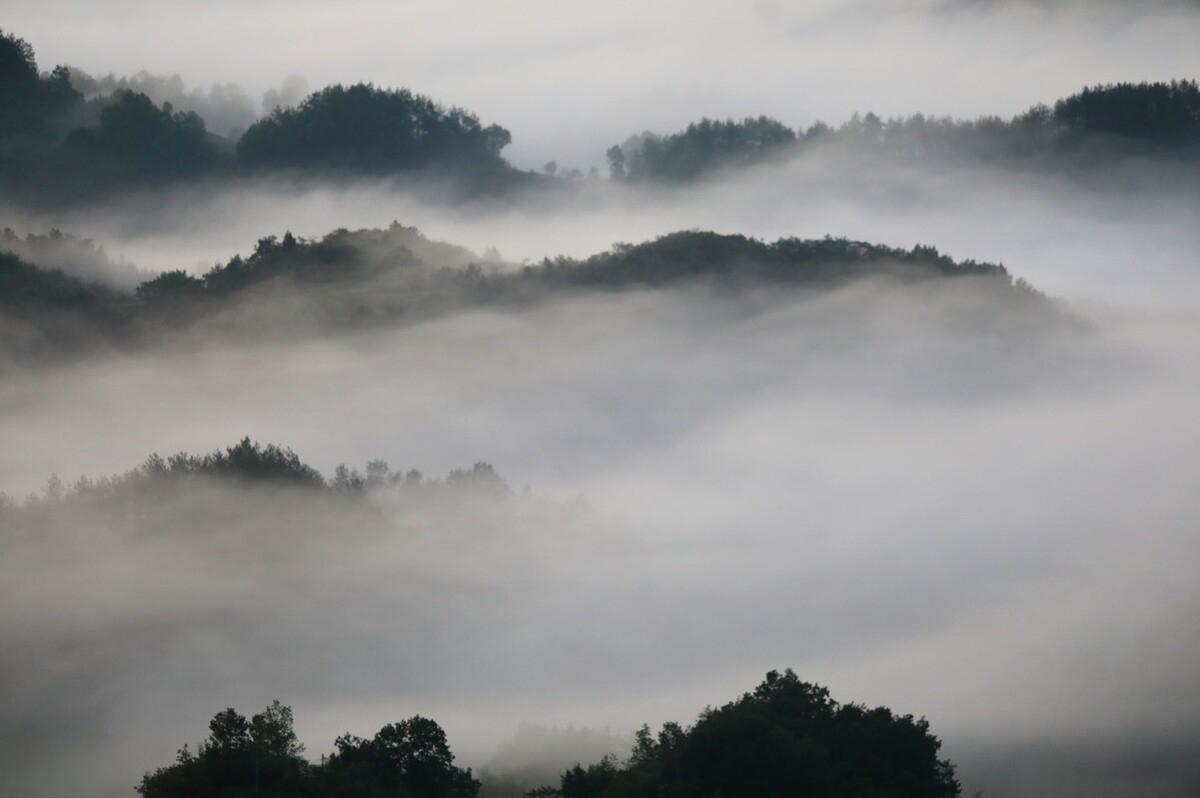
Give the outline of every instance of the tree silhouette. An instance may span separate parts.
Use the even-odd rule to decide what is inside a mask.
[[[250,168],[279,168],[286,167],[366,173],[391,173],[437,166],[464,173],[492,173],[509,169],[499,153],[512,140],[509,132],[495,125],[483,127],[476,116],[458,108],[444,109],[430,99],[404,89],[392,90],[361,83],[349,86],[333,85],[313,94],[296,108],[276,108],[270,115],[251,126],[237,143],[239,162]]]
[[[706,710],[691,728],[666,723],[656,739],[647,726],[638,731],[628,764],[621,768],[609,759],[588,767],[577,765],[563,773],[558,787],[527,794],[565,798],[659,798],[665,796],[807,796],[813,798],[953,798],[961,792],[951,764],[939,758],[940,741],[930,733],[927,721],[896,715],[886,708],[868,709],[858,704],[837,704],[825,688],[801,681],[792,670],[770,672],[755,690],[719,708]]]

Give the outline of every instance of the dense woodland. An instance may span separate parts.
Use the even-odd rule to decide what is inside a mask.
[[[95,199],[130,189],[202,178],[260,174],[265,171],[293,170],[312,175],[385,175],[422,172],[462,182],[474,190],[504,188],[521,177],[498,154],[512,137],[503,127],[481,125],[477,117],[461,109],[445,107],[407,90],[382,89],[369,84],[328,87],[307,97],[295,107],[279,107],[249,126],[236,141],[211,133],[198,112],[176,110],[169,102],[158,105],[133,84],[114,83],[112,94],[93,94],[88,100],[75,84],[94,90],[94,81],[63,66],[41,75],[32,46],[18,37],[0,32],[0,180],[4,193],[27,202],[56,203]]]
[[[279,105],[243,129],[247,109],[209,111],[221,126],[233,118],[240,122],[215,134],[196,110],[179,111],[167,100],[158,105],[146,92],[175,97],[202,111],[215,103],[148,76],[100,80],[62,65],[40,74],[33,47],[15,35],[0,33],[0,185],[2,193],[25,204],[57,204],[90,201],[138,188],[277,173],[309,177],[397,176],[454,186],[458,196],[486,197],[521,187],[551,186],[580,175],[549,162],[546,176],[515,170],[500,154],[512,139],[509,131],[460,108],[447,108],[407,89],[384,88],[365,83],[328,86],[292,106]],[[1089,87],[1052,105],[1038,105],[1010,120],[993,117],[967,121],[922,116],[884,120],[872,113],[857,115],[836,129],[819,122],[800,132],[766,116],[737,121],[704,119],[670,136],[644,132],[607,151],[611,178],[631,183],[688,181],[724,169],[802,153],[819,145],[916,162],[945,157],[1011,164],[1032,161],[1088,170],[1109,157],[1132,154],[1195,161],[1200,153],[1200,90],[1194,80]]]
[[[696,179],[714,172],[794,156],[816,148],[837,148],[851,154],[883,156],[895,161],[921,163],[945,158],[1015,167],[1024,165],[1088,171],[1105,161],[1124,156],[1154,157],[1194,163],[1200,158],[1200,88],[1193,79],[1164,82],[1091,86],[1050,106],[1039,104],[1013,118],[987,117],[966,121],[917,115],[883,120],[873,113],[857,114],[837,129],[818,121],[806,130],[792,130],[779,121],[764,117],[736,121],[703,119],[672,135],[644,132],[608,149],[611,178],[632,182],[682,182]]]
[[[787,238],[770,243],[744,236],[695,231],[676,232],[638,245],[621,244],[585,259],[559,257],[534,264],[508,264],[479,257],[460,247],[428,240],[414,228],[396,224],[384,230],[337,231],[309,241],[289,234],[264,237],[249,256],[235,256],[200,277],[177,269],[141,282],[133,291],[89,281],[0,250],[0,324],[6,357],[17,360],[81,354],[99,347],[145,346],[187,332],[231,333],[268,338],[304,331],[366,330],[374,326],[427,319],[456,309],[526,307],[549,298],[636,288],[703,287],[713,291],[736,292],[768,285],[798,288],[829,287],[872,275],[906,281],[976,276],[994,288],[1000,300],[1035,301],[1041,297],[1021,280],[1014,281],[1001,265],[955,260],[926,245],[905,249],[832,238],[810,240]]]
[[[961,792],[951,763],[939,758],[940,742],[923,719],[897,715],[887,708],[836,703],[825,688],[801,681],[793,671],[770,672],[754,690],[718,708],[707,708],[692,726],[666,722],[656,735],[643,725],[628,757],[572,766],[563,772],[558,784],[539,787],[525,793],[525,798],[699,798],[703,796],[809,796],[813,798],[952,798]],[[308,762],[294,731],[292,709],[276,702],[248,719],[231,707],[212,717],[208,736],[196,752],[181,748],[175,762],[146,774],[136,789],[146,798],[219,798],[225,796],[343,796],[347,798],[474,798],[482,786],[469,770],[457,767],[445,733],[434,720],[418,716],[386,725],[369,739],[346,734],[335,739],[332,753],[317,763]]]

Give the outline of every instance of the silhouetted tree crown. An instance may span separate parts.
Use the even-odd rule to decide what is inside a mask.
[[[570,293],[696,285],[715,291],[733,292],[765,285],[805,287],[826,286],[871,276],[909,281],[951,277],[983,277],[998,299],[1036,299],[1040,296],[1021,280],[1013,281],[1002,265],[967,260],[957,261],[927,245],[904,249],[836,238],[812,239],[784,238],[770,242],[744,236],[685,230],[635,245],[622,244],[585,259],[559,257],[521,267],[483,259],[462,248],[426,239],[416,229],[395,224],[383,230],[338,230],[318,239],[302,239],[289,234],[261,238],[249,256],[236,256],[199,277],[174,269],[143,282],[131,293],[89,283],[56,270],[37,267],[0,250],[0,311],[21,324],[21,334],[0,341],[0,355],[21,358],[51,354],[76,355],[101,345],[130,346],[189,331],[273,337],[418,321],[467,307],[520,307]]]
[[[664,796],[805,796],[809,798],[954,798],[961,792],[951,764],[939,757],[940,741],[930,733],[927,720],[896,715],[886,708],[869,709],[859,704],[838,704],[824,688],[801,681],[791,669],[780,673],[772,670],[754,691],[717,709],[706,709],[694,725],[686,729],[675,723],[666,723],[656,737],[647,726],[639,730],[628,762],[623,768],[610,759],[585,767],[579,764],[564,772],[557,787],[532,791],[526,798],[657,798]]]
[[[92,181],[142,183],[202,174],[216,166],[220,154],[209,137],[202,119],[193,112],[174,112],[169,103],[159,108],[145,95],[121,90],[100,113],[98,126],[79,128],[69,134],[66,140],[67,157],[77,168],[90,172]]]
[[[362,83],[349,86],[333,85],[311,95],[297,108],[279,108],[249,128],[237,144],[239,160],[249,167],[294,167],[380,174],[438,166],[465,171],[493,171],[507,168],[499,152],[512,140],[509,132],[495,125],[483,127],[476,116],[458,108],[445,109],[428,98],[403,89],[383,89]]]
[[[754,164],[795,144],[798,138],[792,130],[777,120],[761,116],[740,121],[703,119],[690,125],[682,132],[665,136],[659,136],[649,132],[633,137],[623,145],[611,147],[607,154],[612,177],[645,180],[682,181],[696,178],[717,169]]]
[[[800,680],[792,670],[769,672],[758,688],[719,708],[705,710],[690,728],[667,722],[656,736],[646,725],[639,730],[626,763],[609,756],[591,765],[576,764],[563,772],[558,784],[526,792],[526,798],[765,798],[795,796],[810,798],[955,798],[961,793],[951,763],[939,758],[941,744],[924,719],[832,700],[826,689]],[[182,748],[175,763],[146,774],[137,789],[146,798],[218,798],[246,795],[352,798],[475,798],[481,786],[468,769],[457,768],[444,731],[434,720],[418,716],[386,725],[369,739],[347,734],[336,738],[333,752],[318,765],[305,762],[292,729],[292,710],[276,702],[249,720],[231,708],[218,713],[210,723],[210,734],[195,755]]]
[[[33,48],[23,39],[0,31],[0,190],[21,203],[83,202],[121,192],[204,177],[225,178],[282,170],[307,176],[360,175],[448,178],[439,185],[465,189],[473,196],[501,193],[522,186],[565,184],[583,177],[579,170],[562,168],[551,159],[540,177],[513,169],[500,154],[512,139],[505,128],[406,89],[379,88],[369,83],[328,86],[293,107],[278,107],[248,127],[235,142],[210,134],[199,115],[157,103],[139,89],[157,85],[149,76],[100,82],[77,70],[73,77],[90,92],[87,100],[74,86],[72,70],[63,65],[40,75]],[[1010,120],[990,116],[966,122],[920,115],[884,120],[874,114],[856,115],[836,129],[818,122],[802,133],[766,116],[719,120],[705,118],[667,136],[646,131],[606,150],[611,177],[624,181],[683,183],[726,169],[744,167],[796,153],[817,142],[907,159],[953,156],[1012,164],[1035,157],[1041,165],[1094,169],[1098,160],[1126,152],[1200,161],[1200,92],[1194,79],[1167,82],[1091,86],[1050,106],[1038,105]],[[95,94],[101,83],[109,88],[108,94]]]
[[[1200,89],[1194,79],[1165,82],[1121,83],[1088,87],[1049,106],[1039,104],[1008,121],[994,116],[965,121],[919,115],[885,120],[872,113],[856,114],[836,130],[819,121],[801,133],[765,117],[740,122],[703,120],[666,137],[647,131],[607,150],[611,177],[630,181],[685,182],[727,167],[752,165],[767,157],[795,154],[812,144],[837,144],[859,152],[875,152],[910,160],[956,156],[991,162],[1036,157],[1050,163],[1071,164],[1074,157],[1084,154],[1084,166],[1095,165],[1091,158],[1128,153],[1180,157],[1192,160],[1200,159]]]
[[[295,738],[292,709],[276,701],[248,720],[231,707],[217,714],[209,723],[210,734],[194,755],[185,747],[180,750],[174,763],[146,774],[136,789],[145,798],[231,798],[254,795],[282,798],[305,796],[328,798],[475,798],[480,785],[469,769],[457,768],[444,731],[435,721],[418,716],[386,725],[369,740],[347,734],[337,738],[334,753],[318,766],[302,759],[303,747]]]

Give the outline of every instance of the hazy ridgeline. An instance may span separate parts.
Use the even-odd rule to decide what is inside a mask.
[[[1057,310],[1022,280],[1014,281],[1001,266],[971,261],[957,262],[929,246],[903,250],[850,241],[782,239],[770,244],[743,237],[684,231],[638,245],[623,244],[581,261],[561,256],[524,267],[482,258],[463,248],[426,239],[418,230],[393,223],[387,230],[336,231],[312,242],[287,234],[262,238],[248,257],[236,256],[198,278],[181,270],[163,273],[126,292],[0,253],[0,305],[6,312],[3,354],[10,360],[47,362],[86,355],[99,348],[124,349],[223,337],[270,339],[376,329],[427,320],[453,312],[486,308],[516,313],[555,299],[641,289],[707,291],[736,300],[756,297],[762,306],[768,293],[801,294],[827,290],[863,279],[922,284],[948,278],[975,279],[978,293],[1053,322]],[[16,250],[43,239],[12,239]]]
[[[397,176],[441,200],[512,200],[515,194],[570,191],[586,179],[582,170],[547,161],[541,175],[514,168],[500,153],[513,141],[510,131],[461,108],[445,106],[407,88],[387,88],[364,83],[330,85],[300,100],[291,89],[264,95],[265,116],[254,120],[243,91],[216,84],[209,94],[185,92],[181,81],[140,73],[132,79],[96,78],[63,65],[40,75],[32,45],[11,33],[0,35],[0,88],[5,110],[0,116],[0,176],[7,201],[40,209],[101,202],[133,192],[206,182],[221,190],[238,190],[238,181],[282,174],[314,181]],[[886,120],[868,111],[835,128],[819,121],[800,131],[767,116],[721,121],[706,118],[675,134],[640,133],[605,151],[611,179],[634,183],[687,183],[718,171],[832,151],[860,159],[876,159],[933,166],[962,161],[1081,179],[1109,179],[1111,166],[1132,158],[1166,163],[1177,185],[1194,184],[1200,152],[1200,89],[1192,79],[1090,86],[1049,106],[1038,104],[1010,119],[990,116],[968,121],[919,114]],[[223,132],[209,132],[203,113]]]
[[[146,797],[189,795],[252,795],[267,777],[285,794],[406,794],[404,752],[425,746],[444,794],[614,796],[749,789],[720,778],[763,771],[794,793],[834,761],[825,789],[889,795],[874,779],[898,761],[858,753],[917,749],[927,777],[948,757],[966,795],[1178,797],[1200,789],[1196,536],[1200,516],[1199,323],[1200,99],[1189,60],[1167,52],[1200,26],[1192,3],[857,3],[710,5],[719,36],[683,4],[576,10],[591,26],[532,13],[559,38],[535,46],[479,8],[480,30],[447,23],[455,38],[399,40],[385,25],[325,36],[309,94],[295,59],[235,76],[306,15],[345,21],[329,8],[270,17],[270,38],[235,48],[262,8],[215,4],[202,16],[168,3],[147,16],[179,22],[145,38],[143,13],[74,8],[109,35],[27,37],[55,58],[39,65],[17,24],[0,42],[0,797],[129,796],[143,774],[167,766]],[[875,729],[917,729],[906,741],[869,735],[858,705],[840,705],[855,734],[833,733],[837,708],[784,674],[784,713],[743,698],[686,728],[672,725],[785,665],[840,697],[894,708]],[[210,73],[138,58],[182,37],[203,41]],[[659,29],[694,33],[705,58],[672,73]],[[853,62],[819,42],[846,32],[881,59]],[[362,13],[423,30],[412,12],[381,3]],[[222,707],[259,707],[283,700],[265,714],[204,725]],[[383,73],[343,69],[359,40]],[[953,115],[912,115],[945,88]],[[794,710],[825,725],[797,746]],[[1071,62],[1083,46],[1104,50],[1104,70]],[[784,55],[808,59],[809,71],[771,69]],[[894,69],[887,91],[852,91]],[[927,782],[905,780],[908,795],[940,794]],[[744,761],[729,740],[762,741]],[[928,59],[934,94],[913,77]]]

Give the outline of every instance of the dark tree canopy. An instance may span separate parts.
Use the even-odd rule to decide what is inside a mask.
[[[1194,80],[1174,80],[1169,82],[1141,83],[1121,83],[1085,88],[1079,93],[1058,101],[1053,108],[1053,120],[1075,131],[1105,134],[1166,144],[1200,145],[1200,88]]]
[[[826,689],[800,680],[790,669],[781,673],[772,670],[755,690],[719,708],[706,710],[690,729],[668,722],[656,737],[647,726],[639,731],[628,763],[622,768],[609,759],[587,767],[577,765],[564,773],[557,788],[543,788],[529,795],[560,798],[644,798],[720,796],[804,796],[814,798],[953,798],[961,792],[951,764],[939,758],[940,741],[930,733],[927,720],[897,715],[885,707],[870,709],[858,704],[841,704],[831,699]]]
[[[322,780],[332,795],[387,796],[412,796],[416,798],[473,798],[481,786],[468,769],[457,768],[444,731],[435,721],[419,716],[415,716],[406,720],[386,725],[370,740],[344,735],[335,740],[335,753],[331,755],[322,771]]]
[[[483,127],[476,116],[458,108],[445,109],[430,99],[403,89],[391,90],[360,83],[349,86],[333,85],[311,95],[297,108],[280,108],[248,129],[237,144],[239,160],[248,167],[287,167],[378,174],[436,167],[443,167],[465,172],[491,172],[507,168],[499,152],[512,140],[509,132],[495,125]]]
[[[967,277],[981,278],[997,301],[1036,300],[1040,297],[1021,280],[1014,281],[1001,265],[969,260],[957,261],[927,245],[904,249],[836,238],[810,239],[782,238],[772,243],[740,235],[685,230],[636,245],[622,244],[585,259],[559,257],[523,266],[485,260],[462,248],[427,239],[414,229],[397,224],[382,230],[338,230],[318,239],[300,239],[289,233],[261,238],[249,256],[236,256],[199,277],[174,269],[142,282],[132,293],[92,284],[55,270],[36,266],[0,251],[0,324],[17,324],[22,332],[0,340],[0,354],[23,360],[32,355],[78,356],[100,345],[127,347],[198,333],[276,338],[372,328],[424,320],[465,308],[488,307],[520,308],[558,296],[588,292],[688,286],[729,293],[765,286],[805,289],[836,286],[858,278],[875,277],[906,281]]]
[[[785,798],[956,798],[961,792],[951,764],[939,756],[941,744],[925,720],[856,704],[841,704],[831,699],[826,689],[800,680],[792,670],[769,672],[759,687],[722,707],[706,709],[690,728],[667,722],[656,736],[643,725],[626,762],[610,757],[589,765],[576,764],[563,772],[558,785],[541,787],[526,793],[526,798]],[[175,763],[146,774],[137,790],[146,798],[221,798],[248,794],[334,798],[474,798],[482,787],[469,770],[457,767],[444,730],[433,720],[419,716],[386,725],[369,739],[345,733],[334,741],[333,753],[317,764],[306,763],[292,729],[292,710],[276,702],[248,720],[231,708],[218,713],[210,723],[210,734],[194,756],[184,747]]]
[[[179,85],[147,75],[98,81],[62,65],[40,75],[33,48],[20,37],[0,32],[0,192],[23,204],[53,205],[88,202],[140,189],[182,184],[202,177],[227,181],[279,171],[306,178],[350,176],[401,177],[460,197],[503,196],[520,187],[568,185],[583,175],[549,160],[542,176],[515,170],[500,154],[512,139],[505,127],[482,124],[476,115],[403,88],[381,88],[368,83],[328,86],[293,107],[278,107],[240,133],[242,123],[227,129],[229,139],[210,133],[199,115],[154,102],[148,94],[191,101]],[[633,183],[680,183],[798,153],[815,144],[842,146],[857,155],[876,153],[907,160],[953,157],[1018,166],[1053,167],[1063,173],[1104,174],[1097,164],[1130,153],[1200,163],[1200,90],[1194,80],[1091,86],[1050,106],[1038,105],[1009,120],[991,116],[965,121],[916,115],[885,120],[874,114],[857,115],[835,129],[819,122],[801,132],[767,116],[720,120],[704,118],[671,135],[644,132],[606,150],[612,178]],[[89,92],[86,100],[72,80]]]
[[[294,734],[292,709],[276,701],[248,720],[231,707],[217,714],[209,723],[210,734],[194,755],[185,747],[180,750],[174,763],[145,774],[136,791],[146,798],[239,798],[243,796],[287,798],[475,798],[480,786],[469,770],[457,767],[443,729],[434,721],[418,716],[384,726],[369,740],[346,734],[336,739],[334,753],[317,766],[302,758],[304,748]]]
[[[88,172],[93,183],[114,182],[144,183],[203,174],[216,166],[219,158],[218,150],[210,139],[202,119],[193,112],[174,112],[170,105],[157,106],[145,95],[121,90],[100,113],[98,126],[79,128],[69,134],[66,140],[67,158],[81,170]]]
[[[766,116],[739,122],[702,120],[681,132],[663,136],[648,132],[631,137],[623,144],[610,147],[607,153],[612,178],[632,181],[683,182],[700,178],[720,168],[751,165],[770,155],[796,155],[812,144],[837,145],[856,153],[878,153],[906,160],[922,160],[938,157],[959,157],[1016,167],[1033,158],[1039,166],[1095,168],[1096,159],[1130,153],[1200,160],[1200,89],[1194,79],[1163,82],[1123,83],[1088,87],[1049,106],[1039,104],[1009,120],[993,116],[970,120],[930,117],[919,113],[908,117],[884,119],[873,113],[857,114],[836,129],[818,121],[805,131],[795,131]]]
[[[476,116],[460,108],[446,108],[406,89],[385,89],[362,83],[331,86],[309,96],[296,108],[279,108],[250,126],[235,143],[210,133],[197,112],[175,110],[169,101],[158,104],[141,89],[158,85],[145,76],[129,81],[106,80],[110,93],[84,96],[74,88],[72,69],[60,65],[49,75],[39,76],[33,48],[22,39],[0,32],[0,190],[26,203],[56,204],[89,201],[128,191],[204,177],[231,178],[282,169],[306,176],[355,175],[387,176],[423,172],[422,177],[448,177],[475,190],[501,191],[515,185],[520,176],[499,154],[512,141],[508,131],[497,125],[483,126]],[[101,84],[76,70],[75,80],[92,92]]]
[[[145,774],[135,790],[145,798],[231,798],[253,795],[285,797],[313,794],[311,768],[301,756],[303,749],[294,732],[292,710],[275,700],[261,712],[248,719],[231,707],[218,713],[209,722],[209,735],[193,755],[185,745],[178,753],[174,763]]]
[[[635,180],[668,181],[686,181],[722,168],[754,164],[795,144],[797,137],[792,130],[780,122],[765,116],[740,121],[703,119],[688,126],[684,131],[666,136],[644,133],[608,150],[610,172],[614,177]]]

